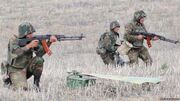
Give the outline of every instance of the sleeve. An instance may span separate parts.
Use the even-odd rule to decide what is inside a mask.
[[[107,33],[106,36],[104,38],[104,48],[107,50],[111,52],[115,52],[116,51],[118,47],[116,47],[114,43],[113,43],[111,38]]]
[[[125,30],[124,39],[128,41],[136,41],[137,40],[137,36],[136,35],[132,35],[133,29],[133,25],[132,24],[128,24],[125,26]]]
[[[24,46],[25,47],[20,47],[17,42],[17,40],[14,40],[10,39],[9,46],[8,47],[10,51],[11,49],[11,53],[15,55],[16,56],[20,56],[24,54],[25,52],[29,50],[29,49]]]

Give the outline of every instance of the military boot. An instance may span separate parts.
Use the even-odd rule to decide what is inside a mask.
[[[40,84],[39,86],[41,76],[42,74],[43,65],[39,64],[40,65],[36,65],[34,71],[33,70],[34,80],[34,85],[38,88],[36,90],[40,91]]]
[[[116,53],[114,56],[114,63],[117,67],[119,65],[120,66],[124,66],[125,64],[124,60],[119,56],[119,53]]]
[[[12,84],[12,83],[8,74],[8,71],[7,66],[8,68],[8,63],[7,62],[3,62],[2,64],[1,62],[1,71],[2,79],[4,84],[2,85],[7,86]]]
[[[30,62],[28,66],[28,69],[27,72],[28,70],[27,75],[29,77],[31,77],[32,74],[34,77],[34,85],[36,86],[36,90],[39,91],[40,91],[40,85],[39,84],[41,76],[43,69],[43,63],[44,61],[42,57],[37,57],[37,56],[33,58]]]

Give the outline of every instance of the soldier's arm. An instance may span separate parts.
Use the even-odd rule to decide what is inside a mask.
[[[133,26],[130,22],[130,24],[128,24],[125,26],[125,30],[124,39],[128,41],[136,41],[137,40],[137,36],[136,35],[132,35],[133,31]]]
[[[8,46],[9,49],[12,53],[13,54],[17,56],[21,56],[22,55],[27,51],[29,50],[26,46],[22,47],[21,47],[18,45],[16,40],[12,39],[11,38]]]
[[[49,55],[51,54],[51,51],[48,49],[52,43],[53,43],[57,41],[57,38],[55,36],[52,35],[50,38],[51,39],[44,43],[42,40],[41,44],[39,44],[35,52],[36,55],[41,57],[46,54],[46,50],[48,50],[48,53],[47,53]],[[47,44],[47,47],[46,46],[45,44]],[[48,48],[47,48],[48,47]]]
[[[112,52],[116,51],[118,47],[116,47],[114,43],[113,44],[112,40],[109,35],[106,35],[104,39],[104,45],[105,49]]]

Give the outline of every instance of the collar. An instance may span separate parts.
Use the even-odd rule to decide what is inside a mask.
[[[110,33],[119,37],[119,33],[115,32],[111,30]]]

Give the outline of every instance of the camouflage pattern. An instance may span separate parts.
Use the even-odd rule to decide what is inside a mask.
[[[146,13],[145,15],[144,11],[141,10],[136,12],[135,11],[133,21],[129,23],[125,26],[125,30],[124,39],[133,45],[133,48],[131,49],[130,50],[127,54],[130,60],[130,63],[138,63],[138,57],[142,59],[145,63],[150,64],[152,64],[152,58],[151,58],[147,49],[148,48],[145,48],[144,44],[143,46],[144,39],[140,40],[136,38],[138,37],[136,35],[132,35],[134,31],[135,32],[147,32],[146,28],[145,27],[143,23],[142,25],[139,21],[141,18],[146,17]]]
[[[31,77],[33,74],[34,78],[34,85],[35,83],[36,87],[39,87],[40,78],[43,70],[43,63],[44,61],[42,57],[35,57],[31,59],[27,65],[26,68],[17,70],[14,72],[9,72],[9,76],[11,80],[12,84],[12,88],[14,89],[21,88],[25,90],[29,89],[28,88],[27,79]],[[9,67],[12,68],[14,67]]]
[[[113,30],[109,31],[111,32],[106,32],[103,34],[101,36],[99,40],[98,46],[96,51],[101,57],[104,63],[108,65],[109,64],[118,65],[116,64],[120,65],[123,65],[124,63],[124,61],[119,57],[119,53],[117,52],[116,51],[119,46],[116,45],[116,42],[119,36],[119,33],[113,32]],[[114,28],[113,26],[119,27],[119,23],[118,25],[117,22],[112,22],[110,25],[110,29]]]
[[[20,24],[18,29],[19,33],[19,38],[22,38],[28,34],[34,33],[35,31],[34,27],[28,22],[23,22],[25,23]]]
[[[41,44],[39,43],[38,47],[34,49],[28,49],[25,47],[20,47],[18,44],[18,38],[16,37],[12,37],[9,42],[8,45],[8,60],[7,60],[10,65],[16,68],[25,68],[28,63],[28,62],[31,58],[32,60],[33,54],[34,51],[36,55],[42,57],[45,53],[45,52]]]
[[[1,68],[7,68],[3,70],[5,75],[6,73],[9,78],[5,78],[7,79],[11,78],[10,79],[9,83],[11,83],[13,88],[18,88],[22,87],[23,89],[27,89],[27,79],[31,77],[33,74],[34,78],[34,84],[38,87],[39,87],[39,83],[43,68],[44,59],[42,57],[45,53],[41,44],[40,42],[37,48],[32,49],[28,49],[24,46],[25,47],[21,47],[18,45],[18,41],[19,37],[14,37],[14,36],[9,40],[8,47],[8,57],[7,64],[9,64],[5,66],[3,62]],[[33,54],[34,52],[36,56],[34,57],[33,58]],[[50,46],[50,42],[48,42],[48,46]],[[4,83],[6,83],[5,81]]]

